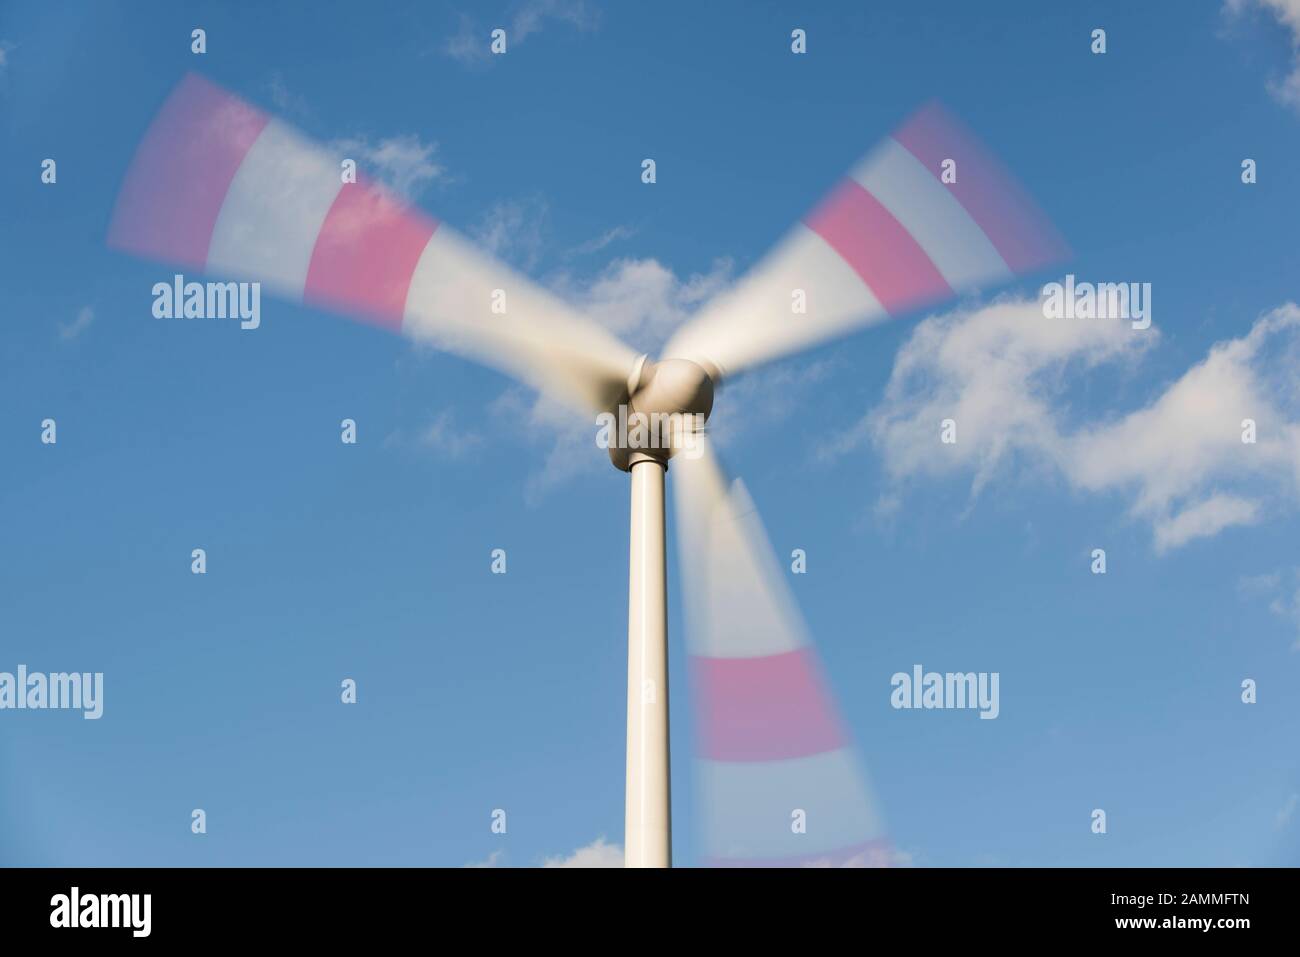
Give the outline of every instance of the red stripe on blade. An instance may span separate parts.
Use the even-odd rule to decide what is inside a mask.
[[[1069,257],[1069,248],[1036,204],[994,157],[957,121],[936,104],[930,104],[917,112],[894,135],[894,139],[915,156],[936,178],[940,178],[943,162],[950,158],[956,162],[956,183],[945,184],[987,236],[1011,270],[1018,273],[1030,271],[1060,262]]]
[[[305,301],[338,310],[355,313],[395,332],[401,329],[409,285],[417,263],[437,227],[437,222],[401,204],[383,189],[369,182],[344,185],[327,215],[313,251],[304,294]]]
[[[854,180],[845,180],[807,219],[807,225],[827,242],[864,281],[888,313],[894,315],[951,296],[952,290],[928,255],[902,225],[874,196]]]
[[[231,183],[243,159],[268,121],[267,116],[194,73],[185,77],[164,104],[138,147],[118,197],[108,237],[109,246],[143,256],[195,267],[205,266],[213,229]]]
[[[712,760],[738,762],[768,761],[815,755],[844,746],[846,738],[821,677],[812,650],[805,648],[788,653],[748,658],[725,658],[691,657],[699,729],[698,755]]]

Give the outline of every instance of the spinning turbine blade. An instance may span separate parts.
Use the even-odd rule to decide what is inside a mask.
[[[603,329],[580,316],[559,299],[476,248],[450,228],[408,206],[363,176],[355,183],[342,183],[342,158],[197,75],[189,73],[169,96],[140,144],[121,188],[109,233],[109,244],[117,249],[235,280],[261,282],[280,295],[359,318],[497,368],[585,410],[610,408],[622,392],[637,354]]]
[[[703,797],[703,829],[709,866],[884,865],[892,856],[866,780],[753,503],[739,481],[729,485],[706,443],[701,458],[681,454],[672,459],[676,520],[697,731],[697,772]],[[806,833],[793,832],[791,813],[802,808],[808,820]]]
[[[936,104],[919,111],[871,153],[734,289],[721,295],[671,338],[663,355],[713,363],[724,376],[806,348],[849,331],[937,303],[963,290],[1000,282],[1063,260],[1068,248],[1033,202],[980,144]],[[805,298],[806,313],[795,309],[800,290]],[[954,182],[942,181],[948,161]]]

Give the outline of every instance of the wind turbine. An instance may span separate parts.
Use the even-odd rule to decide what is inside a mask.
[[[492,366],[585,412],[708,418],[718,385],[741,372],[860,328],[1060,260],[1066,248],[1041,214],[990,155],[936,105],[922,109],[864,159],[744,281],[706,307],[671,338],[658,362],[637,353],[593,321],[363,176],[347,182],[338,155],[194,73],[176,86],[148,128],[125,175],[109,230],[110,247],[239,281],[257,281],[283,296],[357,318]],[[699,773],[704,787],[708,862],[715,864],[887,863],[888,849],[867,785],[773,551],[743,485],[728,482],[704,434],[678,431],[666,447],[610,447],[610,458],[631,480],[625,853],[627,866],[671,866],[671,841],[666,612],[665,479],[671,457],[678,484],[675,499],[697,717]],[[803,831],[790,827],[792,808],[817,824]],[[692,455],[672,454],[692,441]]]

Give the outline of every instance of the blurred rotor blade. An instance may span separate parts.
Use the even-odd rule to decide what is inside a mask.
[[[139,145],[120,192],[109,232],[109,246],[144,257],[176,264],[232,280],[261,282],[281,296],[343,313],[436,345],[503,371],[583,409],[606,410],[622,392],[637,355],[596,323],[586,320],[559,299],[481,251],[446,226],[410,207],[362,175],[345,184],[339,156],[196,74],[188,74],[169,96]]]
[[[752,502],[739,479],[730,486],[706,443],[699,458],[683,451],[671,460],[682,586],[685,596],[688,656],[694,695],[697,765],[708,866],[884,866],[893,859],[873,797],[801,618]],[[806,833],[792,829],[792,813],[797,809],[806,812]]]
[[[1039,209],[990,153],[936,103],[921,109],[871,153],[744,280],[709,304],[670,339],[663,355],[711,362],[724,376],[805,349],[851,330],[938,303],[961,291],[1004,281],[1064,260],[1069,249]]]

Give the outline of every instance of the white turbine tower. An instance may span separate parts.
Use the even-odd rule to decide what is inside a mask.
[[[170,94],[145,134],[122,184],[108,238],[114,248],[225,278],[260,282],[284,296],[358,318],[498,368],[588,414],[616,411],[647,416],[710,415],[717,386],[728,377],[850,331],[1059,260],[1065,251],[1054,231],[990,156],[935,106],[924,108],[875,150],[741,283],[676,332],[658,362],[639,355],[596,323],[365,178],[349,181],[340,156],[193,73]],[[888,855],[879,818],[775,557],[743,486],[727,482],[703,435],[677,431],[672,439],[698,442],[692,454],[672,457],[696,710],[708,861],[715,864],[884,863]],[[613,463],[631,474],[625,854],[627,867],[671,865],[664,500],[671,447],[610,447]],[[791,831],[790,808],[806,809],[820,824],[816,835]]]

